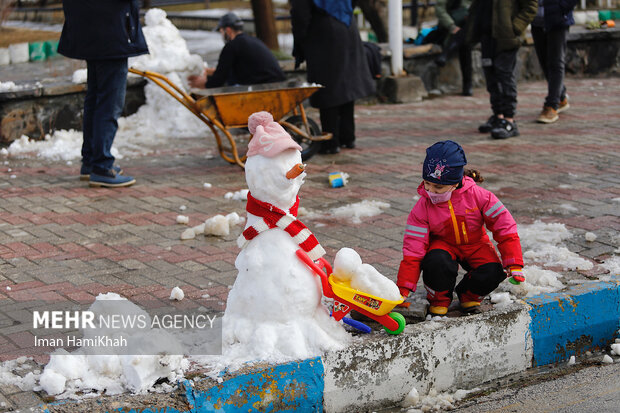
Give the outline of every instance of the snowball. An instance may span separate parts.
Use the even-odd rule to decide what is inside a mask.
[[[217,215],[210,218],[205,221],[205,226],[204,231],[205,235],[225,236],[229,235],[230,231],[229,220],[225,216],[221,215]]]
[[[499,308],[507,306],[513,302],[513,301],[508,292],[502,292],[498,293],[493,293],[490,295],[491,301],[494,304]]]
[[[415,387],[411,389],[411,390],[405,397],[405,399],[401,402],[401,406],[404,408],[410,407],[414,406],[418,404],[420,400],[420,397],[418,392],[416,388]]]
[[[568,362],[568,365],[574,365],[576,364],[576,360],[574,355],[572,356],[571,356]]]
[[[233,212],[226,215],[226,219],[228,220],[230,226],[235,226],[244,222],[245,218],[239,216],[236,212]]]
[[[383,275],[370,264],[363,264],[361,258],[357,252],[350,248],[342,248],[336,255],[334,263],[333,274],[336,279],[345,282],[349,280],[351,288],[382,298],[389,300],[396,301],[401,299],[400,293],[395,283]]]
[[[595,234],[591,232],[587,232],[584,237],[585,237],[586,241],[591,242],[595,241],[597,238],[596,234]]]
[[[180,224],[188,224],[189,222],[189,217],[182,215],[178,215],[176,218],[176,222]]]
[[[179,208],[179,210],[184,211],[187,209],[187,206],[183,205],[182,204]]]
[[[7,286],[6,289],[7,291],[11,291],[12,290],[10,286]]]
[[[183,300],[184,296],[185,296],[183,290],[177,286],[175,286],[172,290],[169,299],[171,300],[175,300],[179,301]]]
[[[333,274],[336,279],[342,281],[347,281],[351,279],[356,271],[362,266],[362,259],[356,251],[350,248],[342,248],[337,253],[334,260]]]
[[[611,344],[611,354],[613,355],[620,356],[620,344],[617,343]]]
[[[244,190],[237,191],[233,193],[234,192],[229,192],[224,195],[224,198],[228,200],[232,199],[233,200],[237,200],[242,201],[247,200],[247,195],[249,191],[248,189],[242,189]]]
[[[212,184],[210,183],[204,183],[203,186],[203,188],[207,189],[212,187]]]
[[[602,361],[603,363],[610,364],[614,362],[612,358],[608,355],[607,354],[603,357]]]
[[[72,78],[72,82],[77,84],[86,83],[87,81],[87,69],[78,69],[73,73]]]
[[[62,375],[58,373],[51,369],[46,368],[40,378],[39,383],[42,389],[50,395],[57,395],[65,391],[66,378]]]
[[[189,228],[185,230],[184,230],[182,234],[181,235],[181,240],[185,240],[194,239],[196,235],[193,229],[194,228]]]

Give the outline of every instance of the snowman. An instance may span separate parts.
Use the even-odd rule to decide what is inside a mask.
[[[268,112],[258,112],[249,117],[248,127],[253,136],[248,146],[248,156],[245,166],[246,181],[249,187],[246,228],[237,240],[241,250],[235,262],[238,274],[228,299],[223,321],[224,354],[235,359],[279,361],[317,356],[325,351],[344,348],[351,338],[341,325],[332,318],[321,302],[322,294],[319,278],[296,256],[297,249],[303,249],[314,261],[326,253],[309,229],[296,218],[299,204],[298,193],[306,175],[301,158],[301,148]]]

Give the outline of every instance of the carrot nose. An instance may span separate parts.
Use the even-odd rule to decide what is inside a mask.
[[[294,165],[286,174],[286,178],[291,179],[293,179],[299,176],[305,169],[305,165],[301,163]]]

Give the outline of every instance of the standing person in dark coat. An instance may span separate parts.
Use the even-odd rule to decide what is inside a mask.
[[[149,53],[139,20],[139,4],[137,0],[62,0],[65,20],[58,48],[58,52],[69,58],[87,60],[87,92],[84,102],[82,160],[80,180],[89,180],[89,186],[122,187],[132,185],[135,181],[134,177],[123,175],[120,167],[114,165],[115,158],[110,152],[118,127],[117,121],[122,112],[125,99],[129,57]]]
[[[325,86],[310,97],[310,102],[313,107],[319,108],[323,132],[333,133],[333,139],[324,142],[321,153],[335,154],[339,152],[341,146],[347,148],[355,148],[354,100],[370,95],[375,92],[375,83],[370,72],[355,20],[353,18],[353,5],[351,0],[291,0],[291,11],[294,40],[294,49],[293,54],[296,60],[296,67],[305,60],[307,64],[307,80]]]
[[[520,135],[515,120],[517,104],[517,84],[516,73],[517,53],[522,41],[521,37],[536,14],[537,8],[537,0],[472,0],[466,28],[466,41],[471,45],[481,42],[481,60],[487,87],[490,97],[491,108],[493,113],[486,122],[480,125],[478,129],[481,133],[490,133],[493,139],[504,139]]]
[[[243,22],[235,13],[230,12],[221,17],[216,28],[223,36],[225,45],[221,52],[216,69],[208,68],[199,76],[189,76],[188,81],[191,87],[210,88],[227,85],[248,85],[284,81],[285,76],[273,54],[262,41],[242,32]]]
[[[548,89],[542,111],[536,121],[540,123],[555,123],[559,118],[558,114],[568,109],[569,104],[564,83],[566,50],[569,27],[574,24],[573,12],[578,0],[538,0],[539,4],[538,12],[531,25],[531,31],[537,56],[548,84]]]

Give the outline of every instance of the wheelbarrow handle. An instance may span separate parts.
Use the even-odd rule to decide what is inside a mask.
[[[370,327],[365,324],[361,322],[347,317],[343,317],[342,320],[345,323],[351,326],[364,333],[369,333],[373,330]]]
[[[331,265],[324,259],[320,257],[317,261],[322,265],[320,266],[311,259],[305,251],[298,249],[296,252],[296,254],[300,260],[304,262],[313,272],[320,277],[321,282],[324,296],[330,298],[335,298],[333,291],[329,283],[328,276],[332,271]],[[323,269],[327,270],[327,274],[324,270]]]

